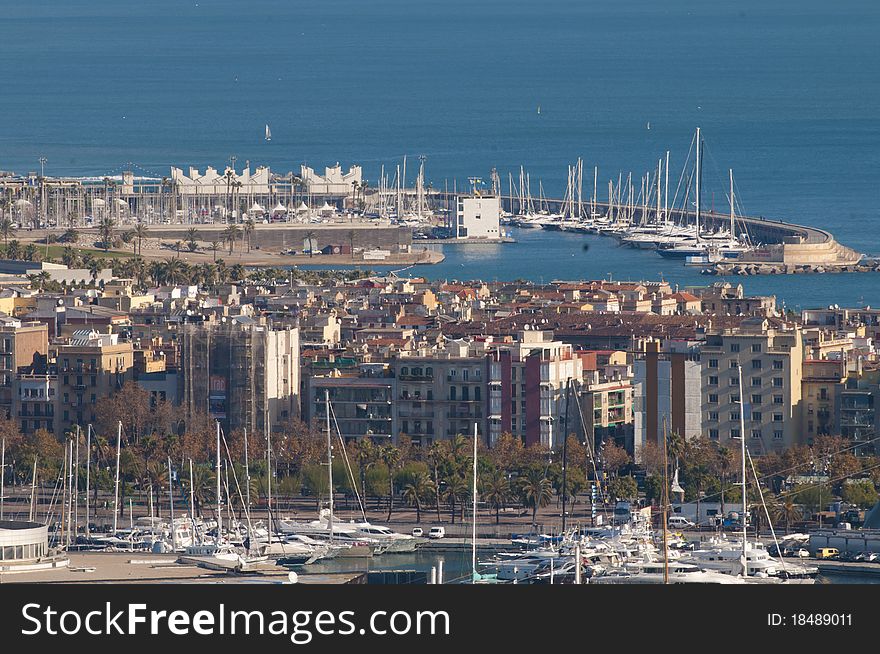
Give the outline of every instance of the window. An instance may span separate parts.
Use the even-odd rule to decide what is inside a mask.
[[[708,362],[708,367],[711,368],[718,368],[718,359],[709,359]]]
[[[783,361],[778,359],[774,359],[776,360],[773,360],[773,369],[776,370],[782,370],[783,368]]]
[[[449,392],[449,399],[453,401],[457,400],[456,393],[456,387],[452,386],[451,386]]]
[[[751,430],[751,437],[754,439],[758,439],[762,438],[762,433],[760,429],[755,429]]]
[[[740,417],[740,412],[738,411],[733,411],[731,412],[730,413],[730,421],[739,421]]]
[[[739,403],[740,401],[740,395],[738,394],[732,394],[731,396],[731,400],[729,400],[733,403]]]
[[[709,438],[715,440],[719,439],[719,430],[717,429],[709,429]]]
[[[783,420],[783,414],[781,413],[774,413],[773,416],[773,421],[776,422],[782,422]]]
[[[481,401],[481,389],[478,385],[474,389],[474,400],[477,401]]]
[[[730,377],[729,380],[729,386],[732,387],[738,386],[738,378],[736,377]]]
[[[784,404],[783,396],[781,395],[774,395],[773,398],[773,403],[777,405],[781,405]]]
[[[718,395],[716,394],[709,394],[708,397],[708,403],[713,404],[717,404],[718,402]]]
[[[814,424],[813,420],[809,420],[808,423],[808,431],[809,433],[813,433],[814,429]]]
[[[762,367],[762,363],[761,359],[753,359],[751,363],[752,369],[755,370],[760,370]]]
[[[783,378],[779,377],[774,377],[773,380],[773,386],[776,387],[782,387],[783,385]]]
[[[477,380],[481,379],[481,369],[479,368],[475,368],[473,372],[473,378]]]
[[[708,384],[712,386],[717,386],[719,380],[718,376],[710,376],[708,379]]]
[[[433,377],[433,368],[431,367],[426,367],[425,371],[425,375],[428,377]]]
[[[751,380],[751,386],[754,387],[761,387],[762,385],[762,381],[760,377],[753,377]]]
[[[469,376],[469,372],[467,369],[463,369],[465,370],[462,370],[462,380],[464,381],[468,381]]]
[[[773,435],[774,440],[782,440],[783,438],[783,431],[781,430],[774,430]]]
[[[740,430],[737,428],[735,428],[730,430],[730,437],[731,439],[740,438]]]
[[[762,348],[760,343],[756,343],[751,345],[751,352],[756,353],[760,353]]]
[[[762,421],[762,413],[759,411],[753,411],[751,415],[752,422],[756,422],[759,423]]]
[[[729,363],[729,368],[732,369],[737,369],[738,367],[738,361],[736,360],[730,360]]]
[[[762,396],[759,394],[752,394],[751,397],[751,403],[760,405],[762,402]]]
[[[718,412],[709,412],[708,416],[708,420],[711,422],[718,422],[719,416]]]
[[[403,376],[409,375],[408,374],[409,371],[408,367],[405,366],[401,368],[400,374]]]
[[[740,350],[740,344],[738,343],[731,343],[730,346],[730,352],[734,353],[738,353]]]

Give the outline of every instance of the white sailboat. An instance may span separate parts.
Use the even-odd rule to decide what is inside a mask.
[[[271,133],[270,128],[268,124],[266,124],[265,127],[265,140],[267,141],[271,141]]]

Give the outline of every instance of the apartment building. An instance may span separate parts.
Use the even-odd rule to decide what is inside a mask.
[[[96,420],[96,405],[98,400],[109,396],[134,377],[134,353],[131,341],[119,341],[119,333],[102,333],[92,330],[84,329],[75,331],[67,344],[57,346],[55,354],[58,383],[58,400],[56,412],[61,433],[74,425],[84,425]]]
[[[13,413],[14,387],[15,378],[19,368],[32,365],[36,359],[45,359],[48,352],[48,326],[38,322],[23,322],[10,318],[5,318],[3,324],[0,324],[0,409],[5,417],[11,417]]]
[[[845,369],[845,361],[841,359],[808,359],[803,362],[801,423],[804,429],[804,434],[807,444],[812,444],[814,438],[820,436],[838,435],[839,431],[836,418],[840,407],[840,400],[846,378]]]
[[[552,332],[528,329],[517,332],[517,340],[511,343],[489,344],[490,362],[489,366],[490,376],[489,439],[492,444],[502,433],[509,432],[521,438],[527,447],[538,443],[553,449],[561,443],[561,436],[567,432],[564,422],[564,401],[568,380],[578,380],[581,375],[581,360],[573,354],[572,345],[552,339]]]
[[[378,444],[396,443],[399,432],[393,407],[397,384],[387,364],[363,364],[356,374],[343,375],[336,371],[324,376],[311,376],[305,380],[306,399],[303,403],[303,416],[306,421],[314,421],[321,430],[325,428],[327,416],[327,398],[329,397],[331,409],[331,429],[334,434],[338,431],[346,441],[370,438]]]
[[[452,341],[440,350],[402,354],[391,361],[392,371],[397,380],[395,408],[398,428],[416,442],[427,445],[439,440],[451,438],[458,434],[472,434],[476,423],[479,436],[484,438],[488,433],[489,379],[489,360],[481,347],[461,341]]]
[[[760,317],[743,320],[739,328],[709,331],[701,348],[702,376],[702,413],[704,430],[710,439],[723,444],[741,436],[740,411],[745,408],[745,435],[752,452],[780,451],[806,441],[802,427],[802,411],[803,347],[801,329],[796,325]],[[742,369],[742,399],[738,382],[738,364]]]
[[[641,461],[642,448],[647,444],[662,444],[664,424],[667,434],[677,433],[689,441],[702,435],[701,404],[702,365],[700,357],[701,342],[695,341],[662,341],[652,339],[644,342],[644,352],[634,362],[634,437],[633,452],[637,462]]]
[[[300,414],[299,328],[241,316],[214,322],[184,325],[180,332],[181,354],[179,365],[181,389],[180,395],[186,417],[200,412],[220,421],[224,428],[230,431],[246,428],[252,431],[264,432],[267,424],[273,428]]]

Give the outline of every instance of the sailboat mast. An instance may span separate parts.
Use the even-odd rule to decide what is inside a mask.
[[[4,436],[2,439],[2,445],[0,445],[0,520],[3,520],[5,496],[5,451],[6,441]]]
[[[664,481],[662,497],[663,502],[661,515],[662,525],[664,556],[664,584],[669,584],[668,573],[668,549],[667,526],[668,488],[668,468],[667,427],[666,416],[663,417],[663,444],[664,466]]]
[[[175,525],[174,520],[173,486],[173,474],[172,470],[171,457],[167,456],[168,469],[170,516],[170,525],[172,541],[172,549],[177,550],[177,542]]]
[[[666,153],[665,170],[664,193],[664,220],[667,224],[669,223],[668,202],[669,178],[669,152],[667,149]]]
[[[35,456],[34,460],[33,469],[31,489],[30,505],[29,516],[29,521],[33,522],[35,517],[36,511],[35,498],[36,484],[37,462],[37,457]]]
[[[216,496],[217,504],[216,508],[217,514],[216,518],[217,522],[217,543],[219,544],[222,534],[222,521],[221,504],[222,500],[221,483],[221,467],[220,444],[220,423],[218,419],[216,422]]]
[[[86,460],[86,478],[85,501],[85,521],[86,519],[85,531],[86,539],[90,539],[90,465],[90,454],[91,450],[90,446],[91,436],[91,423],[87,427]]]
[[[267,471],[267,542],[271,544],[272,540],[273,529],[272,510],[271,506],[272,502],[271,486],[272,478],[271,455],[271,433],[268,420],[268,413],[265,426],[266,434],[266,449]]]
[[[329,517],[328,522],[331,543],[333,539],[333,524],[334,518],[333,513],[334,509],[333,502],[333,489],[332,466],[332,450],[330,420],[330,412],[329,389],[325,389],[326,420],[327,440],[328,470]]]
[[[475,421],[474,426],[473,460],[472,513],[472,583],[476,583],[477,575],[476,557],[477,529],[477,452],[478,426]]]
[[[730,189],[730,233],[732,238],[736,238],[735,227],[735,210],[734,189],[732,168],[729,169]]]
[[[193,462],[191,458],[189,461],[190,494],[190,513],[192,525],[193,535],[195,535],[195,529],[196,531],[195,522],[194,491]]]
[[[700,239],[701,198],[701,161],[702,157],[701,146],[701,130],[697,126],[696,135],[696,219],[696,239],[698,243]]]
[[[748,576],[747,563],[747,489],[746,466],[745,425],[744,407],[745,407],[742,384],[742,368],[741,363],[737,362],[738,376],[738,386],[740,398],[740,413],[741,460],[742,488],[742,522],[743,532],[742,555],[743,575]]]
[[[250,511],[250,480],[249,467],[248,444],[247,428],[245,426],[244,431],[244,445],[245,467],[246,493],[246,503],[248,516]]]
[[[116,460],[115,482],[114,487],[114,501],[113,508],[114,512],[113,519],[113,533],[115,536],[117,529],[118,507],[119,484],[120,480],[120,460],[122,423],[118,420],[117,437]]]

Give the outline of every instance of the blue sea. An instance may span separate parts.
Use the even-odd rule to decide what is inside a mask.
[[[39,171],[38,157],[46,156],[46,175],[109,174],[130,167],[143,174],[167,175],[170,166],[224,166],[230,158],[283,172],[309,166],[359,163],[374,187],[382,164],[392,170],[407,154],[409,178],[414,179],[418,155],[426,156],[426,177],[437,188],[498,170],[504,182],[523,165],[550,196],[563,194],[568,164],[583,156],[586,172],[598,165],[602,196],[608,179],[632,171],[636,181],[670,150],[673,171],[682,166],[696,125],[702,128],[707,147],[704,161],[705,203],[724,206],[728,167],[734,170],[744,212],[826,227],[842,242],[870,254],[880,254],[880,51],[880,4],[871,1],[757,0],[717,3],[688,0],[578,0],[439,2],[337,0],[315,3],[286,0],[152,0],[45,0],[4,5],[0,49],[0,170]],[[666,278],[686,285],[709,280],[653,254],[620,250],[611,240],[569,235],[517,233],[520,244],[489,249],[446,248],[447,261],[426,273],[433,276],[552,279],[563,277]],[[874,274],[746,279],[748,292],[775,293],[791,307],[835,303],[880,305],[880,291]],[[274,138],[262,139],[267,122]]]

